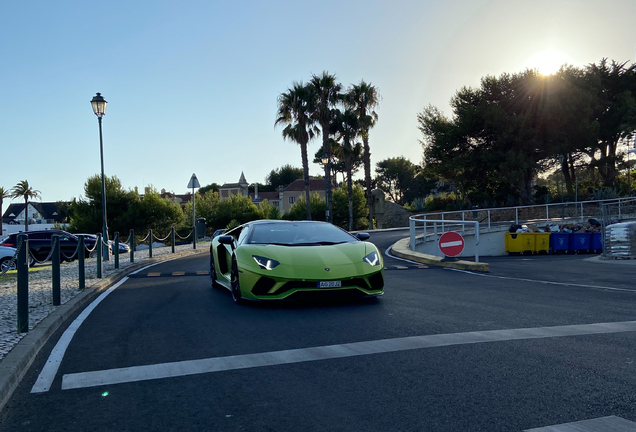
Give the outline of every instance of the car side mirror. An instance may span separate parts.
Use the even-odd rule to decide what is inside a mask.
[[[362,241],[365,241],[369,239],[370,237],[371,236],[367,233],[361,232],[355,234],[355,237]]]
[[[232,236],[228,235],[221,235],[223,236],[219,236],[218,239],[219,243],[228,245],[232,245],[234,241],[234,239]]]

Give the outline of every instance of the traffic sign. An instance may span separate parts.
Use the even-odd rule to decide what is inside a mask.
[[[438,245],[441,252],[446,256],[451,257],[455,257],[461,254],[464,249],[465,243],[463,237],[459,233],[450,231],[445,233],[439,238]]]

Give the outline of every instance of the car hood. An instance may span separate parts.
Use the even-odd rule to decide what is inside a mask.
[[[356,242],[333,245],[301,246],[257,245],[247,245],[240,247],[237,251],[241,258],[240,262],[247,269],[259,272],[264,271],[273,277],[284,277],[298,279],[329,279],[354,276],[377,272],[382,268],[381,264],[376,266],[372,266],[362,260],[368,254],[377,250],[373,244],[366,242]],[[262,270],[251,256],[257,255],[278,261],[280,264],[272,270]]]

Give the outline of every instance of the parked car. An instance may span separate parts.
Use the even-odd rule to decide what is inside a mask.
[[[126,243],[120,241],[119,244],[119,253],[121,254],[130,252],[130,246]],[[97,240],[97,235],[93,234],[80,234],[86,237],[85,238],[89,239],[88,238],[92,239],[92,244],[94,245]],[[114,242],[115,241],[109,240],[109,248],[112,255],[114,248]]]
[[[52,246],[52,235],[60,235],[60,243],[61,261],[70,261],[77,258],[76,252],[79,242],[79,238],[73,234],[60,230],[44,230],[42,231],[32,231],[10,234],[0,245],[1,246],[17,248],[19,234],[26,234],[28,238],[29,251],[34,260],[29,264],[33,265],[35,260],[39,261],[43,261],[49,256]],[[93,248],[95,244],[95,240],[90,238],[85,238],[85,244],[86,248]],[[84,250],[85,257],[89,257],[89,251]]]
[[[0,246],[0,272],[4,272],[11,269],[15,269],[15,263],[10,268],[9,266],[12,259],[15,255],[18,250],[12,247]]]

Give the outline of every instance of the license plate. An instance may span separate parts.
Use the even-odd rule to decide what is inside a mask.
[[[342,282],[340,281],[320,281],[322,282],[318,282],[318,287],[321,288],[331,288],[340,287],[342,286]]]

